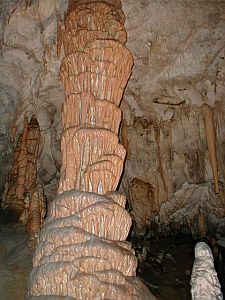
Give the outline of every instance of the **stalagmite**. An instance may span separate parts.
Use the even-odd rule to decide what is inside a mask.
[[[35,245],[38,235],[43,225],[44,220],[46,213],[46,199],[44,195],[42,187],[36,187],[30,196],[28,208],[28,214],[27,231],[29,232],[30,236],[30,241],[32,241],[33,245]]]
[[[21,224],[26,225],[27,232],[29,233],[29,245],[33,250],[36,245],[38,235],[43,225],[45,216],[46,214],[46,198],[44,194],[43,188],[40,186],[35,186],[32,191],[26,194],[26,196],[24,202],[25,203],[23,212],[22,213],[19,220]]]
[[[195,247],[195,259],[192,272],[191,281],[191,286],[192,286],[191,290],[192,300],[204,300],[208,299],[217,300],[222,300],[223,296],[221,291],[221,287],[214,266],[214,261],[213,256],[211,250],[207,244],[203,242],[198,242]]]
[[[131,224],[131,218],[125,208],[126,199],[116,191],[120,178],[126,153],[124,147],[120,144],[117,136],[121,117],[119,106],[126,85],[132,70],[133,60],[131,54],[124,45],[126,41],[126,31],[123,24],[125,20],[120,1],[116,0],[100,1],[90,0],[69,1],[69,7],[65,17],[65,31],[63,35],[63,41],[65,57],[62,62],[60,75],[65,88],[66,97],[62,110],[63,133],[61,142],[62,158],[61,176],[58,189],[58,194],[49,207],[48,216],[39,237],[39,241],[33,259],[33,269],[29,279],[28,289],[26,299],[100,299],[123,300],[136,299],[155,299],[148,290],[136,276],[137,260],[129,242],[125,241],[129,232]]]
[[[215,193],[219,193],[218,171],[217,152],[217,146],[216,131],[214,121],[214,117],[212,108],[206,104],[204,104],[203,107],[203,113],[205,128],[206,135],[209,152],[211,165],[213,174],[215,190]]]

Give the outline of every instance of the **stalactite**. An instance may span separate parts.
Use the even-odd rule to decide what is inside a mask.
[[[26,115],[24,116],[23,131],[19,137],[14,153],[13,164],[11,173],[9,179],[6,183],[5,187],[4,196],[2,203],[3,208],[6,208],[14,212],[18,215],[23,211],[24,203],[24,194],[23,196],[24,191],[25,173],[24,167],[26,166],[27,160],[26,138],[27,134],[28,126],[28,119]]]
[[[21,141],[19,150],[18,159],[18,167],[17,184],[16,197],[18,201],[18,205],[20,205],[23,207],[24,196],[25,190],[26,172],[26,168],[28,159],[27,158],[28,154],[27,152],[26,141],[28,130],[28,120],[27,116],[25,116],[24,121],[24,129],[21,137]]]
[[[160,138],[161,124],[154,124],[154,131],[156,146],[156,150],[158,161],[158,165],[159,171],[163,184],[164,189],[167,195],[168,195],[168,190],[167,183],[164,172],[163,167],[161,154],[160,143]],[[159,212],[160,207],[160,203],[158,203],[157,211],[158,210]]]
[[[125,156],[125,149],[119,142],[117,134],[121,118],[121,113],[118,107],[131,72],[133,61],[132,56],[124,45],[126,41],[126,31],[124,27],[124,15],[121,9],[121,2],[117,0],[103,1],[80,0],[69,2],[69,7],[65,17],[65,31],[63,38],[65,57],[62,62],[60,75],[65,88],[66,99],[62,109],[63,132],[61,145],[62,153],[62,168],[57,197],[50,205],[47,219],[39,237],[39,242],[33,260],[34,267],[29,280],[27,299],[34,299],[38,296],[42,299],[65,297],[72,299],[155,299],[136,276],[137,260],[129,242],[125,241],[129,232],[131,224],[131,218],[125,208],[126,199],[116,191],[123,167]]]
[[[8,209],[14,213],[19,216],[23,212],[24,208],[24,202],[26,194],[30,192],[31,188],[36,184],[37,174],[37,162],[39,153],[40,133],[39,125],[37,119],[35,115],[33,115],[29,122],[27,116],[24,117],[24,126],[23,131],[20,136],[14,153],[14,157],[12,171],[6,186],[5,194],[2,205],[3,207]]]
[[[218,172],[217,152],[217,143],[215,126],[214,121],[214,114],[212,109],[206,104],[204,104],[203,107],[203,113],[205,128],[206,136],[209,152],[211,165],[213,174],[215,190],[215,193],[219,193],[219,189]]]

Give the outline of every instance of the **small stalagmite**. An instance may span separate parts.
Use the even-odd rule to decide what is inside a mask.
[[[217,152],[217,144],[216,131],[214,121],[214,114],[213,110],[209,105],[205,104],[203,106],[203,115],[205,127],[206,137],[209,151],[210,161],[212,169],[214,181],[215,191],[215,193],[219,194],[219,190],[218,171]]]
[[[24,225],[26,225],[27,233],[28,231],[30,238],[29,237],[31,249],[32,248],[36,247],[37,239],[38,235],[44,223],[44,219],[46,214],[46,198],[44,194],[43,188],[40,186],[35,186],[26,196],[24,201],[25,205],[24,209],[20,217],[19,221]]]
[[[42,228],[44,220],[46,213],[46,199],[42,188],[41,187],[37,187],[30,195],[28,212],[29,218],[29,220],[27,226],[28,231],[32,239],[36,239],[41,228]]]
[[[26,299],[80,299],[143,300],[155,299],[148,290],[136,276],[137,261],[130,243],[125,242],[131,226],[131,217],[125,209],[126,198],[116,191],[121,174],[126,153],[117,136],[121,117],[119,106],[126,85],[132,70],[133,60],[132,56],[125,46],[126,39],[125,20],[120,1],[116,0],[98,1],[94,0],[69,1],[69,7],[65,17],[65,31],[62,38],[64,47],[65,57],[62,62],[60,75],[65,88],[66,98],[62,108],[62,119],[63,131],[61,143],[62,155],[62,162],[61,175],[59,183],[58,194],[49,206],[47,218],[39,236],[38,243],[33,260],[33,269],[30,275]]]

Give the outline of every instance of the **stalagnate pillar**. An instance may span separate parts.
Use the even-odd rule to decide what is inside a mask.
[[[124,90],[132,70],[133,60],[131,54],[124,45],[126,41],[126,31],[124,27],[124,14],[119,0],[97,1],[85,0],[71,1],[65,17],[65,31],[63,35],[63,41],[65,56],[61,66],[60,75],[65,88],[66,97],[62,110],[63,133],[61,146],[62,152],[62,164],[61,175],[57,196],[50,206],[47,219],[39,237],[39,242],[33,260],[34,267],[29,280],[27,299],[60,299],[70,297],[66,299],[127,299],[155,299],[136,276],[137,260],[129,243],[125,241],[129,232],[131,224],[131,218],[125,208],[126,198],[116,191],[123,167],[125,156],[125,150],[118,140],[118,130],[121,119],[121,114],[119,106]]]

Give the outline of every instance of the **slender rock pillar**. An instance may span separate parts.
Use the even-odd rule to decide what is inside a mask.
[[[213,110],[209,105],[205,104],[203,106],[203,115],[205,127],[206,136],[209,152],[211,166],[214,180],[215,192],[215,193],[219,194],[219,188],[218,171],[217,152],[217,142],[215,125],[214,118],[214,114]]]
[[[61,146],[62,152],[62,164],[61,175],[57,196],[50,206],[47,219],[39,237],[39,242],[34,256],[33,263],[34,268],[30,276],[27,299],[109,299],[114,300],[127,299],[155,299],[147,289],[136,276],[137,260],[129,243],[125,241],[129,232],[131,224],[131,218],[125,208],[126,198],[116,191],[120,178],[125,157],[125,150],[118,140],[118,131],[121,119],[121,113],[119,106],[126,85],[132,70],[133,62],[132,55],[124,45],[126,41],[126,31],[124,27],[124,14],[121,8],[121,2],[116,0],[106,1],[80,0],[71,1],[65,17],[65,31],[63,35],[63,41],[65,56],[61,66],[60,75],[65,88],[66,97],[62,110],[62,118],[63,130]]]

